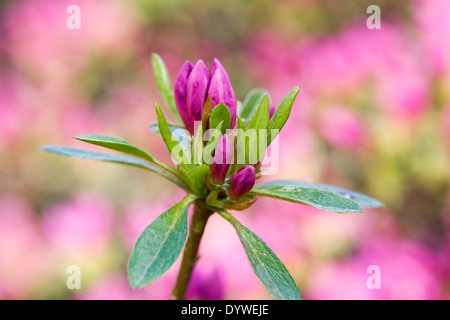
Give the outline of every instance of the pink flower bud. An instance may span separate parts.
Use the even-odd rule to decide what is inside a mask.
[[[184,63],[179,72],[175,81],[174,90],[174,95],[178,110],[187,130],[193,135],[194,133],[194,121],[201,121],[203,107],[205,103],[210,79],[209,72],[205,64],[202,60],[199,60],[194,67],[188,60]]]
[[[234,92],[227,74],[224,68],[218,60],[215,58],[213,64],[211,68],[211,81],[208,93],[211,98],[211,107],[213,108],[220,103],[224,103],[228,108],[230,112],[231,116],[231,121],[230,128],[233,128],[236,120],[236,100]]]
[[[229,167],[232,161],[233,157],[233,147],[227,135],[225,134],[221,136],[221,137],[215,150],[214,161],[212,167],[212,174],[213,182],[217,184],[223,184],[225,180],[227,173]]]
[[[215,58],[211,70],[211,77],[208,69],[203,61],[199,60],[194,66],[191,62],[186,61],[180,69],[175,81],[174,88],[174,97],[178,110],[187,130],[193,135],[194,133],[194,121],[202,121],[202,114],[204,105],[209,94],[211,98],[211,107],[213,108],[218,104],[223,103],[229,108],[231,116],[231,122],[230,127],[233,128],[236,120],[236,100],[235,95],[227,74],[220,62]]]
[[[272,118],[276,110],[276,107],[272,105],[269,110],[270,119]]]
[[[174,96],[178,111],[187,128],[188,127],[189,121],[189,113],[187,107],[186,101],[187,97],[187,85],[190,73],[191,73],[194,66],[190,61],[186,61],[182,66],[179,71],[175,81],[174,88]]]
[[[229,193],[229,199],[235,200],[241,197],[250,191],[253,187],[255,183],[255,170],[254,166],[246,165],[238,170],[236,174],[231,178]]]

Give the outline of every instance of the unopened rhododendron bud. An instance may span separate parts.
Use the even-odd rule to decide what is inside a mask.
[[[220,62],[215,58],[210,73],[204,62],[200,59],[194,66],[190,61],[186,61],[180,69],[176,78],[174,88],[174,96],[178,111],[187,129],[193,136],[194,132],[194,122],[202,120],[202,111],[209,94],[211,101],[211,106],[212,110],[218,104],[223,103],[230,109],[231,121],[230,127],[233,128],[236,120],[236,100],[235,95],[227,74]]]
[[[211,68],[211,83],[209,89],[209,94],[211,98],[211,107],[213,108],[220,103],[224,103],[228,108],[230,112],[231,118],[230,128],[234,128],[234,126],[236,119],[236,100],[234,92],[227,74],[224,68],[218,59],[214,59],[213,64]]]
[[[236,174],[231,178],[230,185],[229,193],[228,195],[230,199],[235,200],[239,198],[249,192],[253,188],[256,179],[255,174],[255,167],[250,165],[246,165],[238,170]]]
[[[180,115],[188,131],[192,134],[194,134],[194,121],[201,121],[203,107],[205,103],[210,80],[209,72],[205,64],[202,60],[199,60],[195,66],[190,62],[186,61],[181,68],[175,81],[174,92],[175,101]]]
[[[221,136],[221,137],[215,150],[214,161],[212,167],[212,176],[214,184],[223,184],[225,180],[227,173],[228,169],[233,158],[233,147],[227,135],[225,134]]]

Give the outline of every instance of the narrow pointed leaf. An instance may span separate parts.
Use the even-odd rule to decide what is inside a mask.
[[[248,121],[252,118],[258,107],[261,101],[261,99],[268,93],[263,89],[252,89],[247,95],[244,100],[244,101],[241,106],[238,110],[238,116],[242,119]]]
[[[151,123],[149,126],[149,130],[154,134],[156,135],[160,135],[159,128],[159,124],[157,123]],[[168,126],[170,130],[172,133],[176,130],[180,129],[184,129],[184,126],[168,123]],[[187,129],[186,131],[188,132]]]
[[[81,135],[73,138],[81,141],[96,145],[107,148],[113,150],[123,152],[140,158],[151,162],[163,169],[170,172],[182,180],[184,180],[184,176],[182,175],[180,171],[161,162],[155,158],[145,151],[130,143],[120,138],[101,135]]]
[[[138,238],[130,257],[128,265],[128,275],[130,284],[135,288],[143,286],[155,280],[164,274],[174,263],[180,254],[184,246],[187,237],[188,229],[188,206],[197,198],[192,195],[188,195],[183,200],[160,215],[148,226],[145,229]]]
[[[278,181],[267,182],[264,186],[268,187],[273,186],[296,185],[301,187],[318,189],[333,192],[338,194],[344,197],[349,199],[363,207],[380,207],[384,205],[377,200],[366,195],[358,192],[335,186],[324,184],[320,184],[307,181],[293,180],[276,180]]]
[[[269,118],[270,118],[269,109],[270,109],[268,96],[267,95],[262,98],[260,103],[256,111],[246,126],[246,129],[253,129],[257,130],[262,129],[266,129],[268,128]]]
[[[161,109],[158,104],[155,104],[160,133],[167,148],[170,154],[181,167],[189,171],[190,166],[189,161],[186,156],[185,152],[183,150],[182,144],[175,138],[170,130],[163,113]]]
[[[44,146],[41,148],[42,150],[60,155],[77,158],[95,160],[102,161],[125,164],[143,168],[158,174],[166,178],[175,183],[182,188],[189,191],[189,187],[184,182],[170,174],[166,171],[159,168],[147,162],[137,158],[129,156],[118,154],[113,154],[103,153],[80,149],[71,147],[50,145],[51,146]]]
[[[253,271],[266,289],[274,299],[283,300],[300,300],[301,296],[297,286],[294,280],[287,269],[280,260],[265,242],[261,239],[253,232],[244,226],[233,217],[224,211],[219,211],[219,214],[232,224],[243,246]]]
[[[236,171],[247,164],[255,164],[263,158],[266,149],[268,145],[267,136],[267,130],[270,116],[269,109],[270,109],[268,96],[264,96],[261,100],[259,106],[251,119],[247,124],[243,130],[237,130],[237,162],[233,170]],[[239,120],[238,118],[238,129],[240,129]]]
[[[191,136],[188,130],[185,129],[184,126],[171,124],[168,124],[169,129],[173,136],[175,137],[175,133],[179,133],[182,132],[182,134],[177,135],[178,141],[180,143],[183,150],[188,150],[190,147],[190,138]],[[149,125],[149,129],[153,134],[157,135],[161,135],[160,131],[159,130],[159,124],[157,123],[153,123]]]
[[[245,125],[243,120],[239,117],[237,119],[237,128],[240,129],[245,129]]]
[[[277,108],[272,118],[270,119],[268,127],[268,145],[275,139],[276,135],[272,135],[272,130],[276,130],[281,131],[288,119],[290,115],[291,110],[294,103],[297,95],[300,89],[297,85],[284,97],[280,104]]]
[[[197,131],[196,129],[195,135],[193,141],[192,151],[191,158],[191,168],[194,168],[195,166],[203,164],[203,131],[202,126],[198,126]]]
[[[108,136],[100,135],[92,135],[83,135],[73,137],[75,139],[95,145],[101,146],[110,149],[126,153],[149,161],[151,162],[155,162],[155,158],[145,151],[130,143],[120,138]]]
[[[180,116],[175,102],[173,90],[169,75],[167,69],[163,60],[158,54],[154,53],[151,58],[154,75],[157,87],[160,94],[163,99],[172,112],[182,124],[182,120]]]
[[[309,205],[323,210],[340,213],[363,212],[363,209],[355,202],[334,192],[313,188],[304,187],[296,185],[266,185],[255,186],[250,192],[251,194],[276,198],[298,203]]]
[[[266,94],[262,99],[256,111],[251,119],[246,126],[245,130],[255,130],[256,134],[256,144],[251,145],[246,147],[246,157],[250,159],[250,153],[256,153],[256,162],[261,160],[268,145],[267,140],[266,131],[268,126],[270,115],[269,109],[270,109],[268,96]],[[262,136],[260,130],[263,130],[264,136]]]

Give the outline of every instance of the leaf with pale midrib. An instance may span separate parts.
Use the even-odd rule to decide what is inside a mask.
[[[323,210],[341,213],[364,212],[360,205],[345,197],[330,191],[293,185],[272,185],[267,185],[255,186],[250,192],[251,194],[271,197],[312,206]]]
[[[182,120],[177,108],[175,101],[174,94],[170,78],[165,64],[161,57],[157,54],[153,53],[151,58],[154,75],[158,90],[161,96],[164,100],[167,105],[180,122],[182,124]]]
[[[164,115],[159,105],[155,103],[155,108],[157,113],[157,117],[159,126],[159,130],[165,144],[170,154],[176,161],[180,166],[186,170],[189,170],[192,166],[187,159],[186,154],[183,149],[181,143],[176,139],[174,137],[168,125]]]
[[[41,147],[42,150],[56,154],[75,158],[95,160],[130,165],[146,169],[158,174],[166,178],[175,183],[182,188],[189,191],[189,187],[182,181],[165,171],[147,162],[137,158],[125,155],[117,154],[111,154],[98,152],[65,146],[50,145]]]
[[[269,182],[263,185],[266,187],[276,186],[295,185],[302,187],[316,189],[333,192],[339,194],[339,195],[349,199],[363,207],[371,207],[375,208],[384,206],[381,202],[373,198],[362,193],[336,186],[316,183],[308,181],[296,180],[277,180],[275,181]]]
[[[76,136],[73,138],[84,142],[103,147],[113,150],[122,152],[139,157],[140,158],[153,162],[155,161],[154,157],[145,151],[130,143],[123,139],[116,137],[101,135],[86,134],[85,135]]]
[[[268,145],[274,140],[277,134],[273,134],[272,130],[276,130],[281,131],[284,126],[289,118],[292,107],[295,101],[297,95],[300,89],[297,85],[284,97],[280,104],[276,109],[274,114],[269,122],[268,129]]]

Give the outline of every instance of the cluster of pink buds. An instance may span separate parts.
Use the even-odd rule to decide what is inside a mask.
[[[198,60],[194,66],[189,60],[183,64],[179,71],[174,84],[174,96],[178,111],[187,129],[191,135],[195,135],[194,128],[194,124],[201,121],[204,107],[209,96],[211,103],[211,110],[221,103],[227,106],[231,116],[230,129],[234,128],[236,121],[236,98],[227,73],[218,59],[214,59],[212,66],[209,71],[203,60]],[[223,134],[215,150],[214,161],[212,165],[212,180],[214,184],[222,185],[225,181],[231,164],[233,159],[233,147],[227,134]],[[235,200],[244,195],[253,188],[256,179],[254,166],[247,165],[239,169],[231,178],[229,190],[229,198]],[[272,116],[275,110],[272,106],[271,112]]]

